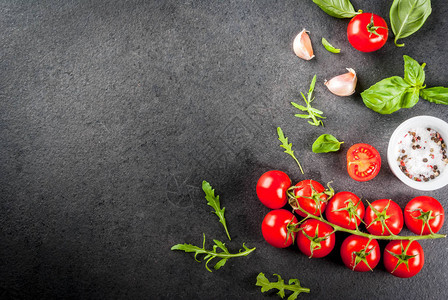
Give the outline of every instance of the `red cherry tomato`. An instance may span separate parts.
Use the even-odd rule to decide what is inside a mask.
[[[319,182],[312,180],[304,180],[296,184],[295,190],[294,188],[294,193],[297,198],[298,204],[304,210],[313,215],[318,216],[325,211],[328,195],[323,193],[326,189]],[[304,218],[306,215],[297,209],[295,212]]]
[[[340,253],[344,264],[353,271],[364,272],[372,270],[376,267],[379,262],[380,258],[380,248],[378,243],[376,239],[370,240],[365,237],[354,235],[350,235],[352,236],[347,237],[342,244]]]
[[[296,238],[297,232],[288,231],[288,226],[294,226],[291,224],[297,224],[298,222],[296,217],[291,212],[284,209],[277,209],[269,212],[265,217],[262,223],[262,233],[265,240],[271,245],[278,248],[284,248],[290,246]]]
[[[352,145],[347,152],[347,170],[350,177],[357,181],[367,181],[372,179],[379,173],[381,166],[381,158],[379,152],[375,148],[370,145],[362,143]]]
[[[421,270],[424,264],[424,252],[420,244],[416,241],[403,241],[396,240],[389,242],[385,248],[383,256],[384,264],[387,271],[393,275],[402,278],[406,278],[414,276]]]
[[[425,235],[438,232],[441,228],[444,222],[444,210],[440,202],[433,198],[428,196],[420,196],[409,201],[404,210],[404,218],[406,226],[415,234]]]
[[[346,192],[340,192],[335,194],[328,203],[325,211],[327,220],[332,223],[339,226],[349,229],[356,229],[364,218],[365,210],[364,206],[362,202],[359,197],[354,194],[350,192],[344,191]]]
[[[383,18],[375,14],[371,13],[362,13],[352,18],[348,25],[347,32],[348,39],[351,45],[356,49],[362,52],[370,52],[375,51],[379,49],[386,43],[388,36],[388,29],[387,24]]]
[[[269,208],[273,209],[277,209],[283,207],[287,202],[287,198],[286,193],[287,189],[291,186],[291,181],[287,174],[281,171],[273,170],[265,173],[260,177],[257,183],[256,189],[257,195],[259,199],[263,204]]]
[[[365,217],[364,221],[365,221],[368,232],[374,235],[388,236],[392,234],[397,235],[400,233],[403,227],[403,214],[398,204],[393,201],[389,199],[381,199],[373,202],[366,210]]]
[[[333,250],[335,243],[335,235],[331,226],[318,220],[310,219],[301,224],[300,229],[297,236],[297,244],[300,251],[306,255],[310,257],[319,258],[323,257],[327,255]]]

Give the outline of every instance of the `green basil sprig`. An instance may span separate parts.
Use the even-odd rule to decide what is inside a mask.
[[[340,149],[340,145],[345,142],[339,142],[333,135],[329,134],[324,134],[320,136],[319,136],[313,144],[312,147],[312,151],[315,153],[325,153],[338,151]]]
[[[313,0],[313,2],[319,6],[322,10],[331,16],[338,18],[351,18],[363,12],[361,10],[357,11],[356,12],[353,6],[349,0]]]
[[[432,11],[431,4],[431,0],[394,0],[394,1],[390,9],[390,17],[391,27],[395,37],[394,44],[399,47],[403,47],[405,43],[399,44],[397,42],[398,40],[409,36],[419,30],[425,22],[428,17]]]
[[[340,49],[336,48],[332,45],[324,38],[322,38],[322,43],[326,50],[332,53],[340,53]]]
[[[404,55],[404,78],[397,76],[386,78],[380,81],[361,93],[364,104],[369,108],[381,114],[390,114],[402,108],[410,108],[417,104],[420,97],[430,102],[448,105],[448,88],[444,87],[438,87],[426,88],[425,81],[425,71],[424,73],[425,62],[421,65],[409,56]]]

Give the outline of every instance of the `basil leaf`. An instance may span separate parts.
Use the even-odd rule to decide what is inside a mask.
[[[319,6],[322,10],[331,16],[338,18],[351,18],[358,14],[362,13],[362,11],[360,11],[356,12],[353,7],[350,1],[348,0],[313,0],[313,2]]]
[[[448,88],[446,87],[433,87],[431,88],[427,88],[420,90],[420,97],[421,97],[426,100],[433,103],[440,104],[448,105]]]
[[[335,137],[329,134],[324,134],[320,136],[319,136],[313,144],[312,147],[312,151],[315,153],[325,153],[338,151],[340,149],[340,145],[344,142],[339,142]]]
[[[405,44],[397,44],[397,40],[407,37],[412,34],[419,30],[425,22],[428,17],[431,13],[431,0],[394,0],[390,9],[390,17],[391,27],[393,32],[395,36],[395,45],[402,48]]]
[[[419,99],[419,94],[420,88],[414,87],[413,87],[404,94],[402,101],[401,108],[410,108],[414,106],[418,103]]]
[[[424,83],[425,79],[425,75],[424,68],[426,64],[424,62],[420,67],[420,65],[417,61],[406,55],[403,56],[404,60],[404,79],[411,85],[415,87],[422,87]]]
[[[411,86],[402,78],[398,76],[394,76],[392,77],[386,78],[380,81],[361,93],[361,96],[365,105],[369,108],[381,114],[389,114],[399,110],[402,106],[404,96]]]
[[[322,38],[322,43],[326,50],[332,53],[340,53],[340,49],[338,49],[333,46],[324,38]]]

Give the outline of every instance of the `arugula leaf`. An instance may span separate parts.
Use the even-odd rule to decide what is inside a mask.
[[[323,134],[316,139],[312,146],[312,151],[315,153],[325,153],[338,151],[340,149],[340,145],[345,142],[339,142],[333,135],[329,134]]]
[[[360,9],[357,13],[349,0],[313,0],[313,2],[319,6],[322,10],[331,16],[338,18],[351,18],[358,14],[363,13]]]
[[[228,259],[238,257],[246,256],[256,249],[255,247],[250,249],[243,243],[243,248],[237,253],[233,254],[229,252],[224,243],[218,240],[213,240],[215,244],[213,247],[213,250],[205,250],[205,234],[203,234],[203,244],[202,248],[187,243],[181,244],[177,244],[171,247],[171,250],[176,250],[183,251],[188,253],[193,252],[195,253],[194,257],[196,261],[201,262],[197,258],[198,255],[205,255],[202,260],[206,261],[205,266],[208,271],[212,272],[212,270],[208,267],[208,263],[215,258],[222,258],[214,265],[214,269],[217,270],[223,266],[224,266]],[[218,248],[222,251],[217,252]]]
[[[406,93],[411,87],[404,79],[398,76],[394,76],[392,77],[386,78],[375,84],[363,92],[361,94],[364,104],[369,108],[381,114],[389,114],[394,112],[398,110],[402,107],[403,100]]]
[[[213,208],[214,208],[215,212],[219,219],[219,221],[223,226],[230,241],[231,239],[227,227],[225,218],[224,216],[225,208],[224,206],[221,210],[220,205],[220,203],[219,196],[214,194],[214,190],[208,182],[204,180],[202,183],[202,188],[205,194],[205,197],[207,201],[207,204]]]
[[[420,97],[421,97],[426,100],[433,103],[440,104],[448,105],[448,87],[434,87],[430,88],[427,88],[420,90]]]
[[[415,60],[410,57],[406,55],[403,56],[404,60],[404,78],[406,82],[415,87],[417,87],[421,88],[423,85],[425,81],[425,74],[424,67],[427,65],[424,63],[421,65]]]
[[[288,143],[288,138],[284,136],[284,134],[281,128],[279,126],[277,129],[278,137],[279,141],[283,144],[279,146],[285,149],[285,151],[283,151],[293,157],[294,161],[295,160],[299,167],[302,174],[304,174],[304,172],[301,165],[296,157],[295,158],[294,152],[292,149],[292,143]]]
[[[401,44],[396,43],[398,40],[409,36],[417,31],[422,27],[426,20],[432,12],[431,4],[431,0],[394,0],[390,9],[390,17],[391,27],[395,37],[394,44],[399,47],[403,47],[405,43]]]
[[[322,120],[318,120],[318,118],[323,119],[327,118],[322,116],[323,112],[317,109],[312,107],[311,104],[314,100],[313,94],[317,76],[315,74],[310,85],[309,91],[307,95],[307,97],[306,98],[302,92],[301,94],[306,104],[306,107],[298,104],[294,102],[291,102],[291,105],[300,110],[308,112],[308,114],[295,114],[295,116],[300,118],[307,119],[312,119],[312,121],[308,121],[308,123],[314,126],[317,126],[322,125],[323,127],[323,122]]]
[[[325,38],[322,38],[322,43],[326,50],[332,53],[340,53],[340,49],[336,48],[329,43]]]
[[[277,294],[283,299],[285,295],[285,289],[294,292],[286,299],[293,300],[297,299],[298,295],[303,292],[306,293],[310,293],[310,288],[305,288],[300,285],[300,281],[297,279],[289,279],[289,284],[285,284],[284,280],[282,278],[279,274],[273,274],[278,277],[278,282],[270,282],[262,272],[258,274],[257,279],[256,285],[261,287],[261,291],[263,293],[272,289],[276,289],[278,290]]]

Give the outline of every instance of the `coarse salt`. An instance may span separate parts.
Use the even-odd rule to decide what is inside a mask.
[[[430,128],[413,128],[408,130],[407,130],[398,143],[398,150],[397,163],[404,174],[415,181],[428,181],[434,179],[440,175],[445,169],[447,167],[448,161],[446,150],[446,144],[438,132]]]

